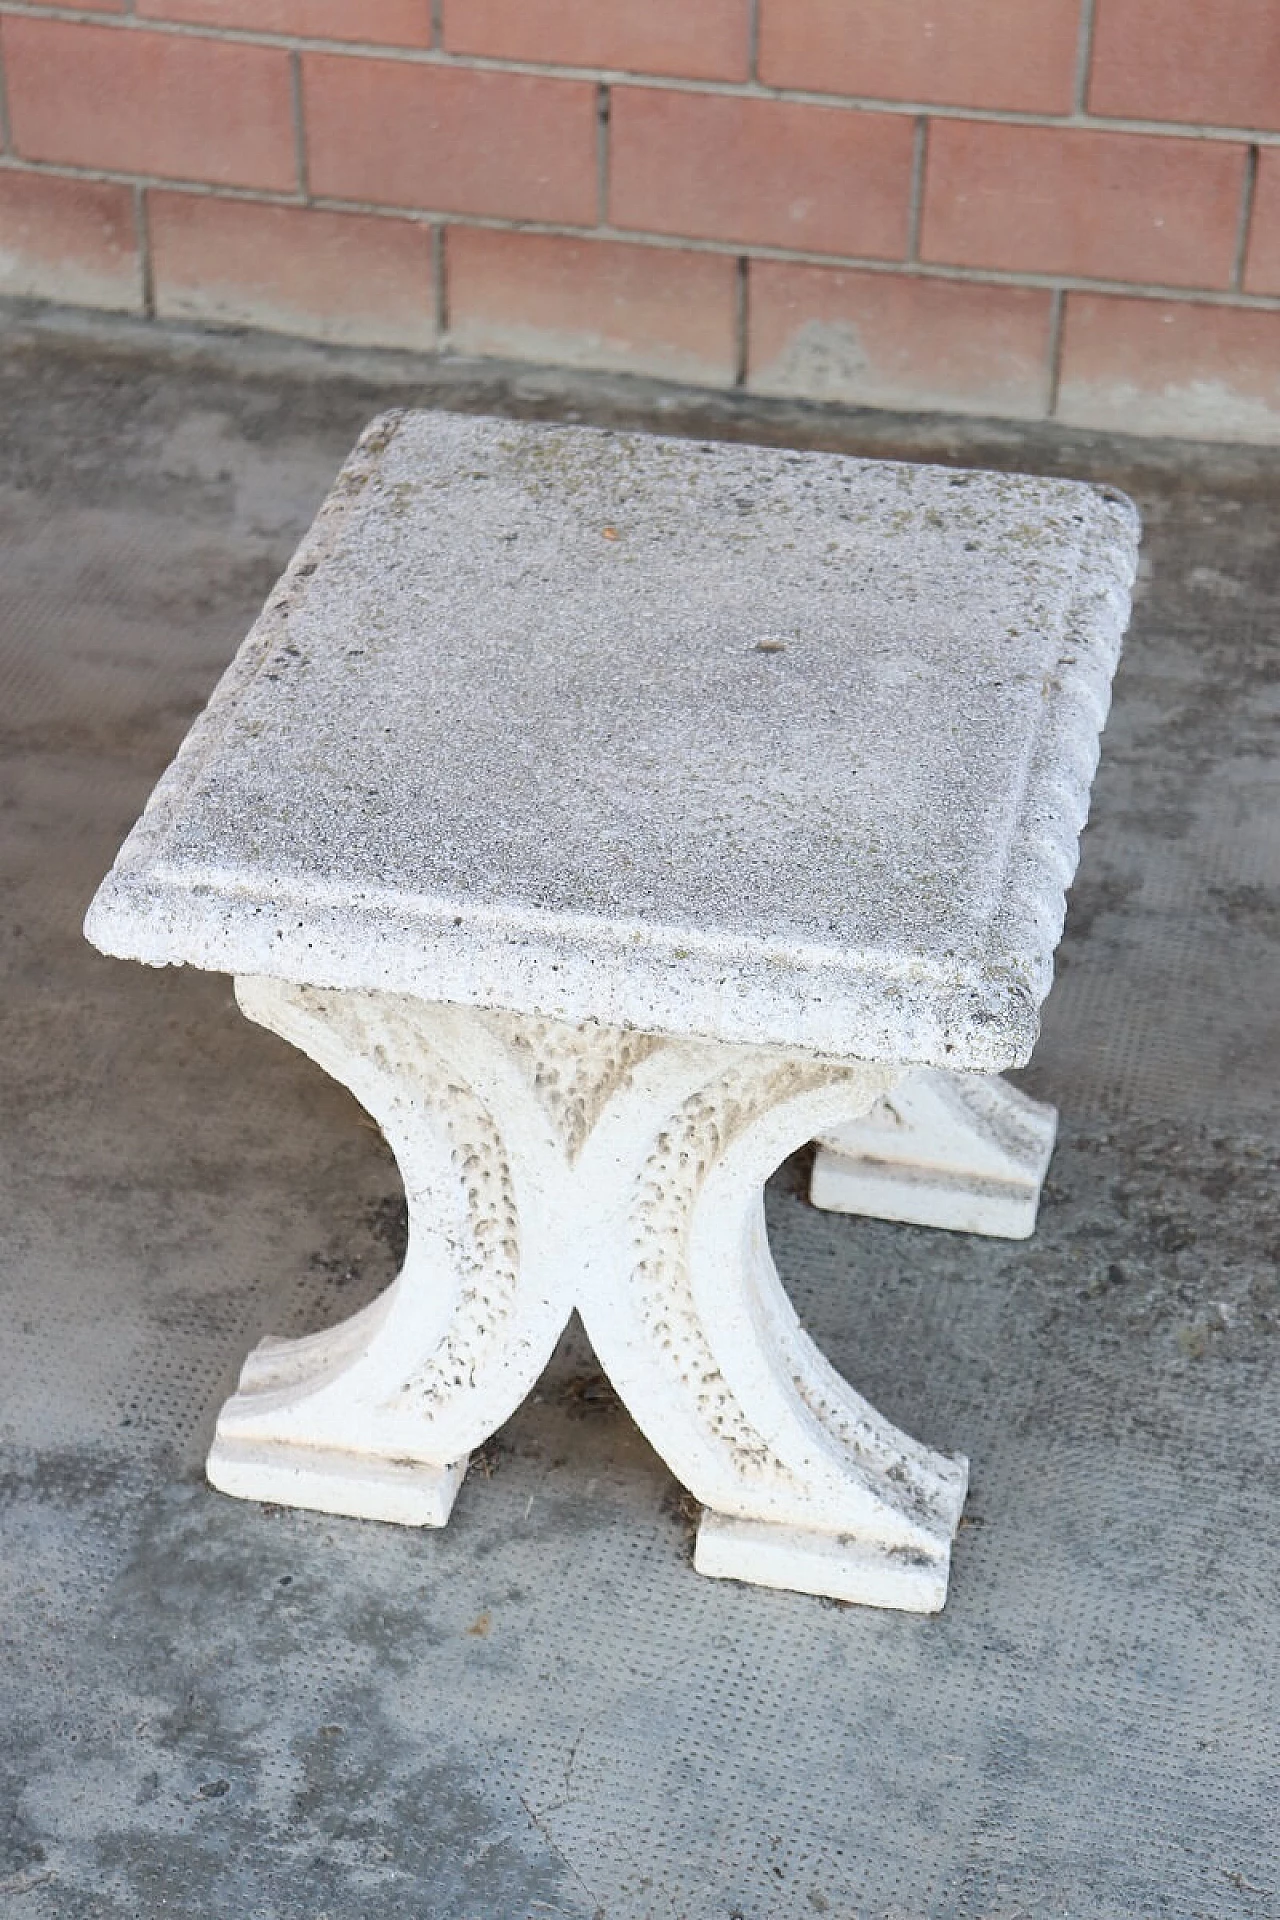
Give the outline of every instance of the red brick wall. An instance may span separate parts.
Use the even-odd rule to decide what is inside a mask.
[[[893,407],[946,409],[1232,438],[1280,439],[1280,0],[770,0],[79,0],[0,0],[0,292],[203,322],[255,325],[324,339],[632,370],[698,383]]]

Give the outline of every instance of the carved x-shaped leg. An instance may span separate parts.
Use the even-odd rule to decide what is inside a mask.
[[[887,1423],[831,1369],[802,1329],[773,1268],[764,1225],[763,1183],[788,1152],[870,1109],[899,1077],[894,1070],[426,1003],[396,996],[327,991],[256,979],[236,983],[243,1010],[299,1046],[351,1089],[379,1122],[401,1166],[411,1230],[402,1272],[380,1299],[335,1329],[302,1340],[264,1342],[247,1360],[239,1390],[221,1412],[208,1474],[226,1492],[370,1518],[438,1525],[446,1520],[470,1453],[509,1417],[537,1380],[575,1306],[609,1378],[651,1443],[704,1507],[694,1562],[701,1571],[889,1606],[932,1612],[944,1601],[951,1543],[965,1493],[966,1463],[933,1453]]]

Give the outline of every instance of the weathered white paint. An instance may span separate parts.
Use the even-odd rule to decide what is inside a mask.
[[[929,1611],[942,1603],[966,1463],[932,1453],[889,1425],[831,1370],[803,1331],[779,1283],[765,1235],[762,1184],[780,1160],[826,1126],[869,1107],[897,1078],[892,1068],[425,1003],[401,996],[336,992],[259,979],[237,982],[241,1005],[347,1084],[379,1122],[399,1161],[409,1202],[410,1241],[402,1273],[384,1296],[339,1328],[298,1341],[266,1341],[248,1360],[239,1391],[221,1412],[209,1474],[228,1493],[413,1524],[444,1524],[470,1452],[510,1416],[534,1384],[575,1307],[615,1388],[657,1451],[714,1517],[753,1525],[699,1535],[702,1570]]]

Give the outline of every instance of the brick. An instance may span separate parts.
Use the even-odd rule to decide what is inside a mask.
[[[29,4],[36,6],[64,6],[70,3],[75,5],[77,11],[92,11],[114,13],[124,13],[127,9],[127,0],[29,0]]]
[[[444,0],[444,46],[451,52],[517,60],[731,81],[749,78],[750,0],[607,0],[448,0]]]
[[[22,157],[219,184],[288,189],[297,186],[289,61],[287,51],[184,36],[7,15],[3,22],[3,45],[13,144]]]
[[[612,94],[610,218],[622,227],[690,237],[884,258],[902,257],[906,248],[914,129],[909,117],[730,96],[625,86]]]
[[[921,244],[922,259],[967,266],[1181,286],[1227,287],[1232,272],[1247,149],[1234,143],[939,119],[930,125]]]
[[[1280,442],[1280,312],[1223,306],[1073,293],[1066,298],[1059,400],[1059,415],[1071,424],[1207,439]]]
[[[430,349],[436,341],[429,229],[417,223],[381,217],[154,191],[148,195],[156,310],[164,317],[249,326],[348,344]]]
[[[760,0],[759,75],[769,85],[884,99],[1049,113],[1069,112],[1073,104],[1079,25],[1080,0]]]
[[[431,0],[361,0],[354,6],[351,0],[135,0],[135,12],[142,17],[294,36],[425,48],[431,44]]]
[[[736,375],[736,264],[730,257],[609,242],[454,227],[446,238],[450,342],[462,352],[646,373],[697,384],[728,385]]]
[[[753,261],[749,270],[748,384],[754,391],[850,404],[1041,417],[1047,406],[1052,295],[1047,290],[978,285],[894,274],[860,272],[772,261]]]
[[[1264,148],[1259,152],[1258,169],[1250,229],[1244,284],[1247,291],[1262,294],[1280,294],[1280,149]]]
[[[1212,6],[1188,0],[1097,0],[1088,100],[1090,111],[1098,114],[1258,129],[1280,129],[1280,10],[1273,0],[1215,0]]]
[[[32,297],[112,310],[135,311],[142,307],[142,290],[131,189],[121,185],[6,170],[0,172],[0,294],[12,297]]]
[[[304,55],[303,81],[311,186],[317,195],[415,208],[587,224],[595,219],[597,186],[596,88],[587,82],[329,55]]]

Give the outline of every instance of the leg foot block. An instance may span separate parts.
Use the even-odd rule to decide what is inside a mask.
[[[866,1116],[820,1138],[811,1181],[811,1202],[820,1209],[996,1237],[1022,1239],[1033,1234],[1041,1191],[1055,1141],[1056,1110],[1029,1098],[999,1078],[920,1070],[886,1096]]]
[[[413,1526],[444,1526],[467,1468],[466,1459],[445,1466],[217,1435],[207,1459],[207,1478],[216,1489],[236,1497],[310,1509],[332,1514]]]
[[[1034,1233],[1039,1201],[1039,1186],[1022,1186],[969,1176],[949,1177],[944,1173],[892,1166],[849,1156],[822,1145],[815,1159],[810,1186],[811,1204],[823,1210],[997,1238],[1026,1239]]]
[[[890,1549],[842,1534],[830,1534],[705,1512],[698,1527],[694,1559],[695,1570],[707,1575],[863,1604],[922,1613],[938,1613],[946,1600],[950,1553],[943,1548],[934,1556],[915,1549]]]

